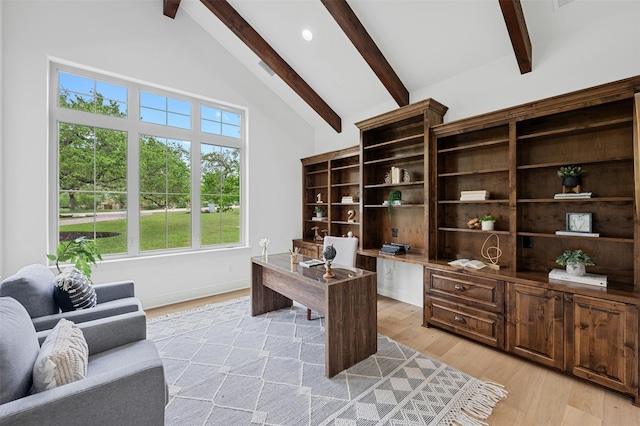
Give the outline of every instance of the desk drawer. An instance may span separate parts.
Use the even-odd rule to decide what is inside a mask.
[[[425,323],[443,328],[454,333],[461,335],[497,348],[504,349],[504,315],[483,311],[437,298],[431,297],[425,298]]]
[[[459,273],[444,271],[436,269],[427,268],[425,276],[425,292],[430,295],[441,297],[479,309],[486,310],[491,312],[500,313],[504,313],[504,281],[488,278],[476,276],[472,274]]]

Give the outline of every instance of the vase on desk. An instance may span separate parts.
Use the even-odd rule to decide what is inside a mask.
[[[265,245],[262,250],[262,257],[264,260],[268,260],[268,257],[267,246]]]

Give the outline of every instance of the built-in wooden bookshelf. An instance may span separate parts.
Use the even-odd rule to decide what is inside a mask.
[[[428,236],[427,228],[426,187],[429,185],[425,152],[431,141],[430,127],[441,123],[448,108],[432,99],[427,99],[357,123],[361,133],[361,152],[363,228],[362,248],[367,253],[376,257],[383,243],[396,242],[410,245],[409,253],[402,258],[424,259]],[[400,190],[402,197],[401,204],[392,206],[385,205],[392,190]],[[395,180],[391,175],[392,167],[403,171]]]
[[[443,124],[446,107],[429,99],[357,123],[361,137],[361,146],[303,160],[303,239],[298,244],[316,248],[319,242],[313,240],[311,215],[319,192],[329,207],[325,227],[332,236],[351,231],[360,238],[359,259],[369,259],[374,271],[376,257],[424,265],[424,325],[438,327],[631,396],[640,405],[639,333],[640,311],[640,76],[612,83]],[[554,262],[565,249],[581,249],[595,258],[596,265],[587,268],[588,272],[607,276],[607,287],[602,287],[549,279],[549,270],[561,267]],[[585,169],[580,191],[593,193],[590,198],[556,199],[563,188],[557,169],[573,163]],[[567,213],[591,213],[595,236],[555,234],[566,229]],[[488,246],[499,253],[498,269],[487,267],[477,270],[448,265],[455,258],[476,259],[491,263],[480,254]],[[379,255],[380,246],[388,241],[412,245],[407,254],[392,256]],[[497,218],[493,232],[469,228],[468,220],[489,214]],[[487,190],[490,198],[473,201],[461,200],[461,191]],[[384,203],[392,190],[402,191],[402,203],[389,209]],[[344,192],[359,190],[357,203],[342,205]],[[344,221],[345,212],[359,208],[354,222]],[[404,170],[400,177],[386,178],[392,167]]]
[[[325,235],[334,236],[346,236],[350,235],[360,238],[362,218],[360,185],[361,181],[360,164],[360,150],[358,145],[353,147],[321,154],[301,159],[303,179],[302,196],[303,201],[302,212],[302,219],[303,235],[302,239],[293,240],[293,247],[298,247],[302,254],[322,259],[322,239]],[[361,256],[357,256],[357,267],[375,271],[375,259]],[[323,208],[324,216],[321,220],[317,220],[315,213],[316,207]]]
[[[425,273],[424,324],[437,326],[573,375],[630,395],[638,402],[639,365],[638,360],[640,289],[639,223],[640,159],[639,147],[640,123],[640,76],[609,84],[433,127],[434,143],[430,151],[432,168],[430,178],[430,236]],[[596,266],[588,267],[588,272],[608,276],[607,287],[549,280],[550,269],[561,268],[554,260],[566,249],[581,249],[595,258]],[[560,166],[579,165],[586,173],[582,178],[581,192],[592,192],[591,198],[556,199],[555,194],[563,192],[562,182],[557,173]],[[457,258],[478,259],[490,264],[480,253],[490,240],[489,246],[500,248],[499,270],[486,268],[475,271],[449,266],[448,262]],[[594,236],[555,234],[566,229],[566,214],[592,213]],[[496,217],[495,230],[487,232],[468,228],[467,220],[487,214]],[[491,194],[488,200],[460,201],[460,191],[487,190]]]

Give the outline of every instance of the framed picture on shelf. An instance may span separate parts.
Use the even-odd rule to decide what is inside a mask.
[[[592,233],[592,221],[593,217],[592,213],[566,213],[566,227],[567,231],[583,233]]]

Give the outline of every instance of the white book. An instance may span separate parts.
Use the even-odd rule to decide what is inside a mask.
[[[557,269],[553,269],[549,273],[549,279],[552,280],[566,281],[585,284],[593,285],[603,287],[607,287],[607,276],[603,275],[589,274],[582,276],[577,276],[568,274],[565,270]]]
[[[464,191],[461,191],[461,195],[489,195],[489,191],[487,190],[468,190]]]
[[[312,220],[315,221],[325,221],[329,218],[327,217],[319,217],[316,216],[312,217]]]
[[[556,235],[571,236],[595,237],[599,237],[601,235],[598,233],[576,232],[577,231],[560,231],[560,230],[555,232]]]
[[[481,269],[487,266],[482,262],[477,260],[461,259],[457,259],[455,260],[447,263],[452,266],[454,266],[463,267],[473,269]]]
[[[321,265],[325,264],[323,263],[325,262],[319,259],[311,259],[307,261],[303,261],[299,262],[299,266],[300,265],[303,267],[312,267]]]
[[[476,201],[487,200],[488,198],[488,196],[476,195],[461,195],[460,198],[461,201]]]
[[[570,198],[568,199],[579,198],[589,198],[593,197],[591,192],[586,192],[584,193],[559,193],[554,195],[554,199],[565,199]]]

